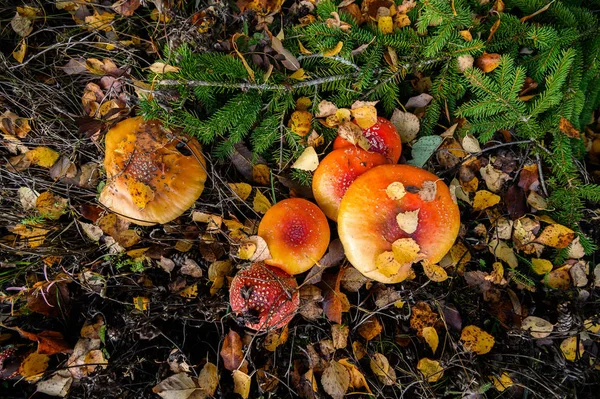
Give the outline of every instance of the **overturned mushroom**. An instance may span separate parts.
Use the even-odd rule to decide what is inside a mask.
[[[458,207],[454,201],[447,186],[434,175],[424,170],[409,165],[382,165],[374,168],[359,176],[349,188],[341,202],[338,218],[338,231],[347,257],[354,267],[369,278],[385,283],[394,283],[402,281],[408,276],[412,264],[422,261],[432,264],[439,262],[452,246],[458,234],[460,223],[460,216]]]
[[[106,153],[104,163],[107,176],[107,182],[98,201],[111,210],[139,225],[150,225],[168,222],[176,218],[192,206],[203,191],[206,178],[206,163],[201,151],[201,147],[197,140],[177,138],[157,121],[144,121],[138,116],[121,122],[109,130],[106,136]]]
[[[241,271],[233,278],[230,288],[230,302],[232,311],[243,318],[247,327],[256,330],[263,330],[280,328],[289,323],[299,308],[299,293],[296,280],[291,276],[279,268],[259,262],[254,264],[249,268]]]
[[[298,198],[291,198],[279,202],[268,210],[261,221],[258,230],[258,235],[266,241],[272,258],[265,262],[276,266],[293,275],[304,272],[314,265],[325,253],[329,245],[330,233],[327,219],[321,210],[314,204],[304,199]]]

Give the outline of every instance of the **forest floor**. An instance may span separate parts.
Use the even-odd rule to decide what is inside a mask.
[[[81,2],[29,2],[25,4],[0,4],[0,157],[0,397],[5,398],[44,398],[50,395],[74,398],[170,398],[300,397],[472,398],[495,397],[530,398],[596,397],[600,381],[600,272],[595,255],[585,255],[574,234],[543,212],[544,173],[529,147],[494,140],[474,151],[467,168],[462,160],[465,149],[448,145],[427,166],[450,186],[453,179],[462,187],[460,237],[442,265],[449,278],[439,278],[417,267],[412,278],[393,286],[365,280],[344,258],[337,240],[331,243],[326,271],[302,283],[300,312],[284,331],[254,334],[229,308],[229,278],[249,263],[240,253],[237,238],[254,234],[262,212],[255,195],[263,196],[268,203],[311,190],[278,175],[277,165],[265,165],[250,181],[239,162],[216,162],[206,150],[209,174],[204,193],[192,209],[171,223],[143,228],[116,217],[97,203],[104,182],[104,134],[116,123],[138,113],[138,101],[152,89],[147,70],[161,62],[162,47],[189,43],[198,51],[220,50],[233,34],[265,21],[254,13],[240,14],[236,7],[220,1],[207,6],[183,2],[166,9],[161,1],[87,1]],[[600,242],[597,213],[591,211],[581,227],[593,241]],[[545,249],[570,246],[568,257],[557,266]],[[593,163],[581,167],[594,177],[599,165]],[[255,197],[235,198],[248,186]],[[513,269],[515,261],[529,266],[526,271]]]

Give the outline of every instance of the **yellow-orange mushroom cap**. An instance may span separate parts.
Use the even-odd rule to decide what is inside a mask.
[[[327,219],[321,210],[314,204],[304,199],[298,198],[291,198],[279,202],[268,210],[259,224],[258,233],[267,243],[272,259],[264,262],[278,267],[292,275],[304,272],[313,266],[325,253],[328,247],[330,238],[330,232]]]
[[[313,194],[318,205],[322,209],[326,216],[335,221],[337,220],[339,207],[343,196],[348,188],[355,179],[359,176],[375,166],[382,165],[387,163],[385,156],[379,153],[366,151],[358,147],[351,147],[343,148],[333,151],[324,158],[319,165],[314,174],[312,182]]]
[[[139,225],[150,225],[169,222],[190,208],[202,193],[207,176],[205,159],[201,151],[201,147],[197,140],[191,138],[185,142],[175,137],[157,121],[144,121],[139,116],[122,121],[109,130],[105,138],[106,150],[104,164],[107,176],[106,185],[100,195],[99,201],[112,211]]]
[[[431,264],[439,262],[452,246],[458,234],[460,226],[460,214],[447,186],[435,175],[422,169],[407,165],[382,165],[369,170],[360,176],[351,184],[342,200],[338,216],[338,231],[346,256],[352,265],[367,277],[385,283],[396,283],[405,279],[410,268],[405,264],[397,274],[385,275],[376,266],[378,256],[387,251],[392,251],[392,244],[400,239],[412,238],[420,248],[420,259]],[[418,223],[415,231],[410,234],[400,228],[397,218],[398,214],[418,211]],[[401,199],[393,199],[388,194],[387,188],[398,181],[407,190]],[[427,189],[427,185],[435,188],[433,197],[419,195],[419,191]]]

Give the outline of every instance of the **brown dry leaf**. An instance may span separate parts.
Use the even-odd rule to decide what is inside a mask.
[[[210,362],[207,362],[202,369],[199,374],[197,382],[200,387],[207,392],[210,396],[214,395],[219,383],[219,376],[217,366]]]
[[[439,338],[436,330],[434,327],[428,326],[429,327],[424,327],[422,330],[422,335],[434,354],[435,354],[436,351],[439,343]]]
[[[132,16],[137,8],[141,6],[141,0],[119,0],[112,4],[112,8],[119,14],[125,16]]]
[[[531,261],[532,265],[532,269],[535,273],[539,275],[543,275],[553,270],[553,264],[549,260],[537,258],[532,258]]]
[[[391,118],[390,121],[394,126],[399,134],[401,138],[402,143],[408,143],[412,141],[416,138],[418,133],[420,129],[420,122],[418,117],[412,113],[406,112],[399,109],[395,109]]]
[[[371,127],[377,123],[377,111],[374,105],[363,105],[358,107],[350,109],[352,114],[355,119],[355,123],[362,129],[367,129]]]
[[[31,130],[28,119],[19,116],[9,111],[5,111],[0,117],[0,131],[6,135],[11,136],[15,136],[19,138],[25,138]]]
[[[468,30],[462,30],[460,31],[459,32],[460,35],[465,41],[470,42],[474,39],[473,38],[471,32]]]
[[[408,15],[404,13],[398,13],[392,18],[394,18],[394,22],[396,27],[398,28],[402,28],[408,26],[410,26],[411,22],[411,21]]]
[[[514,385],[514,383],[507,372],[503,372],[499,377],[493,376],[489,378],[492,382],[496,390],[500,392],[502,392],[507,389]]]
[[[436,382],[443,377],[444,370],[440,364],[438,360],[432,360],[428,358],[423,358],[418,361],[417,368],[423,375],[425,379],[426,378],[428,382]]]
[[[158,395],[164,399],[202,399],[206,397],[205,393],[197,386],[193,379],[184,372],[183,372],[172,375],[152,388],[152,392]]]
[[[305,148],[303,152],[294,163],[291,168],[312,172],[316,170],[319,164],[318,156],[314,148],[309,146]]]
[[[349,333],[349,328],[350,327],[338,324],[333,324],[331,328],[332,330],[332,337],[333,345],[335,349],[342,349],[346,348],[347,344],[347,340]]]
[[[369,387],[365,377],[354,364],[350,363],[349,359],[340,359],[339,362],[341,364],[346,368],[350,375],[350,387],[356,390],[364,387],[369,394],[373,394]]]
[[[449,278],[447,273],[445,269],[438,265],[434,264],[429,264],[429,262],[424,261],[422,264],[424,272],[428,278],[432,281],[437,282],[441,282],[445,281]]]
[[[530,15],[522,17],[519,21],[523,23],[530,19],[548,10],[553,3],[551,2],[546,5]]]
[[[345,366],[334,360],[332,360],[327,368],[323,372],[321,379],[321,383],[325,392],[335,399],[343,399],[350,385],[350,374]]]
[[[477,58],[475,62],[475,66],[482,70],[484,73],[488,73],[492,71],[498,67],[500,63],[501,55],[496,53],[484,53],[483,55]]]
[[[26,155],[29,161],[33,164],[41,167],[48,168],[52,167],[59,158],[60,154],[48,147],[41,146],[27,152]]]
[[[432,311],[431,307],[425,302],[418,302],[412,309],[410,320],[410,328],[417,330],[417,335],[421,337],[423,336],[422,334],[424,327],[435,327],[439,320],[438,314]]]
[[[67,372],[61,371],[56,373],[50,378],[43,381],[38,382],[36,386],[36,392],[37,392],[51,396],[64,397],[68,395],[73,379],[71,375]]]
[[[491,41],[496,32],[499,27],[501,23],[501,19],[499,18],[492,26],[490,29],[490,33],[487,39],[488,42]]]
[[[538,237],[535,241],[541,244],[555,248],[565,248],[569,246],[575,237],[575,232],[572,230],[562,225],[558,224],[553,224],[546,227]]]
[[[39,354],[51,355],[59,353],[69,353],[73,350],[66,342],[63,336],[60,332],[52,331],[43,331],[37,334],[28,332],[16,327],[10,329],[18,332],[23,337],[38,343],[37,350]]]
[[[569,271],[571,267],[570,265],[566,265],[549,272],[545,275],[543,280],[546,285],[551,288],[565,290],[570,288],[572,280]]]
[[[106,12],[99,14],[97,10],[94,10],[94,14],[90,16],[85,16],[84,21],[87,26],[88,30],[99,30],[107,32],[113,30],[112,22],[116,15],[112,13]]]
[[[499,259],[507,263],[510,267],[514,269],[518,266],[518,260],[513,249],[507,245],[505,241],[501,241],[497,239],[492,239],[488,245],[489,251],[495,256]]]
[[[463,341],[464,345],[466,349],[481,355],[488,353],[493,347],[495,342],[494,337],[480,328],[473,325],[469,325],[464,328],[461,334],[460,340]]]
[[[310,77],[303,68],[301,68],[297,70],[296,71],[288,77],[291,79],[293,79],[298,81],[302,81],[307,79],[310,78]]]
[[[421,188],[418,193],[419,196],[423,201],[428,202],[435,200],[437,193],[437,185],[435,181],[431,181],[427,180],[429,181],[424,181]]]
[[[255,212],[262,214],[266,213],[271,207],[272,206],[269,200],[257,189],[256,188],[256,192],[255,197],[253,203],[253,208]]]
[[[411,211],[401,212],[396,215],[396,219],[397,223],[401,230],[402,230],[408,234],[412,234],[417,230],[419,222],[419,209],[414,210],[416,211]]]
[[[287,341],[289,332],[288,326],[286,326],[280,330],[275,330],[271,329],[266,336],[263,344],[266,349],[271,352],[275,351],[277,347],[283,344]]]
[[[582,339],[577,335],[564,339],[561,344],[560,348],[566,360],[573,362],[579,359],[583,356],[584,350]]]
[[[218,261],[214,262],[209,266],[208,275],[208,279],[213,283],[210,289],[211,295],[213,295],[217,293],[219,289],[223,287],[225,281],[225,277],[231,274],[233,268],[231,260],[227,260],[223,261]]]
[[[287,69],[292,71],[296,71],[300,68],[300,64],[296,57],[288,50],[284,48],[282,43],[280,39],[275,36],[271,36],[271,45],[274,50],[279,54],[284,56],[284,60],[281,61],[282,65]]]
[[[232,371],[238,369],[244,360],[244,354],[242,350],[242,341],[238,333],[232,330],[231,329],[226,337],[225,337],[222,348],[220,352],[221,357],[223,360],[223,364],[226,369]]]
[[[573,125],[569,120],[563,117],[562,116],[559,122],[559,129],[566,135],[571,138],[578,138],[580,137],[580,133]]]
[[[396,380],[396,374],[394,368],[390,366],[388,359],[382,354],[377,352],[371,357],[370,362],[370,367],[372,371],[378,378],[381,383],[385,385],[391,385],[395,384]]]
[[[317,106],[318,110],[316,116],[318,118],[325,118],[329,116],[335,115],[338,109],[338,107],[334,104],[333,103],[326,100],[322,100]]]
[[[27,238],[27,246],[30,248],[34,248],[38,247],[42,245],[44,241],[46,236],[50,230],[48,229],[42,228],[39,226],[21,223],[8,230],[13,233],[23,238]]]
[[[361,336],[366,340],[369,341],[373,339],[377,336],[383,331],[383,327],[379,321],[376,316],[372,316],[359,326],[358,331]]]
[[[501,197],[489,191],[485,190],[477,191],[473,200],[473,209],[477,211],[478,210],[483,210],[494,206],[500,202]]]
[[[26,381],[35,382],[41,378],[48,367],[50,357],[44,354],[40,354],[36,352],[32,352],[22,361],[19,367],[18,372]]]
[[[267,186],[270,185],[271,179],[271,170],[267,165],[263,164],[255,164],[252,169],[252,180],[258,184]]]
[[[553,331],[554,325],[548,321],[542,318],[534,316],[529,316],[522,320],[521,329],[526,331],[530,331],[532,337],[537,338],[545,338],[549,336]]]
[[[45,191],[39,195],[36,201],[36,208],[42,217],[53,220],[59,219],[62,214],[65,213],[68,203],[67,199],[63,198],[59,196],[55,195],[49,191]]]

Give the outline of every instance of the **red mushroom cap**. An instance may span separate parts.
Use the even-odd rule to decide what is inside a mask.
[[[312,182],[313,194],[317,203],[326,216],[335,221],[337,220],[339,207],[343,196],[348,188],[355,179],[359,176],[375,166],[381,165],[386,163],[386,159],[382,154],[375,152],[369,152],[357,147],[353,146],[332,151],[322,160],[314,174]]]
[[[382,117],[377,117],[377,123],[369,128],[362,130],[365,137],[370,144],[369,150],[375,152],[383,154],[387,159],[389,163],[396,164],[400,158],[402,150],[402,145],[401,138],[394,126],[390,121]],[[333,141],[333,150],[349,147],[355,145],[339,136]]]
[[[382,165],[374,168],[359,176],[349,188],[342,200],[338,216],[338,231],[346,256],[353,266],[366,276],[384,283],[396,283],[405,279],[412,263],[404,263],[396,274],[392,273],[384,274],[377,266],[377,259],[383,253],[393,250],[392,244],[401,239],[419,247],[419,259],[433,264],[439,262],[452,246],[458,234],[460,226],[460,214],[447,186],[435,175],[422,169],[407,165]],[[396,199],[389,195],[389,188],[392,183],[401,184],[405,190],[404,195]],[[399,214],[412,216],[415,223],[403,230],[400,226],[398,216]]]
[[[289,323],[299,308],[299,293],[296,280],[291,276],[279,268],[259,262],[253,264],[247,269],[241,271],[233,278],[230,288],[230,304],[233,312],[244,317],[248,328],[261,331],[283,327]]]
[[[272,259],[266,260],[267,263],[274,265],[293,275],[305,272],[317,262],[325,253],[328,247],[330,238],[330,232],[327,219],[321,210],[313,203],[301,198],[291,198],[279,202],[268,210],[261,221],[258,228],[258,235],[264,239],[268,246]]]

